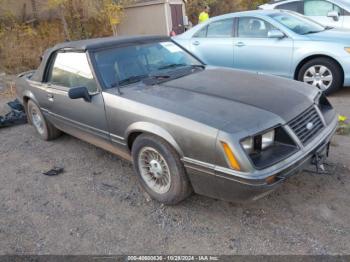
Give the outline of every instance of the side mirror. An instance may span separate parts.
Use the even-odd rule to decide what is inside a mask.
[[[72,99],[78,99],[82,98],[87,102],[91,102],[91,96],[88,91],[86,87],[77,87],[69,89],[68,94],[69,98]]]
[[[332,18],[336,21],[339,21],[339,13],[336,11],[330,11],[327,16],[328,17]]]
[[[285,34],[279,30],[278,29],[274,29],[269,31],[268,32],[268,38],[270,38],[281,39],[285,37]]]

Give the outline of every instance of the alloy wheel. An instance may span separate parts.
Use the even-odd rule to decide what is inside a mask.
[[[144,181],[150,189],[159,194],[167,193],[170,189],[171,184],[171,180],[170,171],[167,163],[163,157],[158,151],[153,148],[149,147],[145,147],[141,149],[138,158],[138,163],[140,170],[141,176]]]
[[[314,65],[307,69],[302,80],[306,83],[317,87],[323,91],[327,90],[332,84],[333,82],[333,75],[330,69],[323,65]]]
[[[43,135],[45,131],[44,130],[44,122],[41,115],[39,114],[35,108],[32,108],[31,112],[31,116],[32,122],[34,126],[39,134]]]

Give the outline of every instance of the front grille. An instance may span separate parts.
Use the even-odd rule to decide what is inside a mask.
[[[304,145],[311,141],[314,137],[324,126],[319,114],[315,108],[316,107],[312,106],[290,122],[289,125],[299,139]]]

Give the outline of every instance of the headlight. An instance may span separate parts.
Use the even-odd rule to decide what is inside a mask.
[[[263,169],[276,163],[284,159],[297,151],[298,147],[286,131],[282,126],[278,126],[278,127],[244,139],[240,142],[242,146],[251,160],[254,165],[256,169]]]
[[[350,47],[345,47],[344,50],[349,53],[350,53]]]
[[[244,149],[248,154],[252,153],[254,149],[253,138],[254,137],[249,137],[245,139],[241,142],[241,143]]]
[[[274,144],[275,138],[275,130],[272,130],[262,135],[262,139],[261,139],[262,141],[261,146],[262,150],[263,150]]]
[[[241,141],[241,144],[245,151],[249,154],[259,151],[263,150],[273,145],[275,140],[275,131],[274,129],[262,134],[261,134],[251,137],[249,137]]]

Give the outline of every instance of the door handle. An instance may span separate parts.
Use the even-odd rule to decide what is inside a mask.
[[[197,46],[201,44],[200,43],[199,41],[196,41],[192,43],[192,44]]]
[[[245,45],[245,43],[241,42],[237,42],[239,43],[235,44],[235,46],[240,47],[246,46]]]

